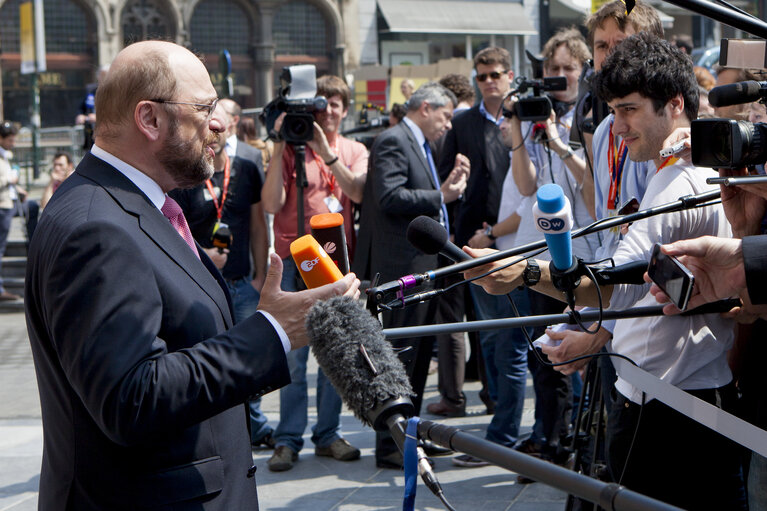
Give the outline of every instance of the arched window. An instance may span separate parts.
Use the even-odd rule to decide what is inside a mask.
[[[296,0],[282,5],[274,17],[273,32],[276,55],[303,55],[317,57],[328,57],[330,53],[329,48],[327,23],[319,9],[310,3],[302,0]]]
[[[46,71],[39,75],[38,84],[40,88],[41,112],[41,123],[43,127],[71,125],[85,94],[86,84],[94,80],[97,58],[97,32],[95,15],[82,0],[45,0],[43,4],[46,48]],[[21,75],[20,70],[20,30],[19,7],[23,0],[6,0],[0,9],[0,67],[2,74],[4,117],[25,124],[29,124],[31,75]]]
[[[155,0],[133,0],[128,2],[122,12],[121,23],[123,34],[123,42],[126,46],[134,42],[151,39],[173,40],[175,36],[175,31],[171,21],[172,17],[167,13],[166,3]]]
[[[202,0],[196,7],[190,22],[190,30],[192,49],[198,52],[208,54],[216,54],[223,49],[227,49],[232,55],[248,55],[253,32],[248,14],[236,0]]]
[[[43,3],[44,9],[46,48],[47,53],[89,53],[93,47],[93,39],[91,34],[95,33],[95,26],[89,26],[88,16],[82,7],[72,0],[47,0]],[[6,0],[0,11],[0,44],[4,53],[18,53],[20,43],[19,6],[23,0]]]

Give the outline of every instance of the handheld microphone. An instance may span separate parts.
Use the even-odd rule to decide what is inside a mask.
[[[574,222],[570,203],[560,186],[552,183],[544,185],[537,190],[537,201],[532,208],[536,226],[539,231],[543,232],[552,260],[550,267],[552,282],[557,289],[566,293],[568,305],[574,308],[574,297],[573,290],[580,284],[579,264],[572,252],[572,240],[570,231]]]
[[[449,236],[443,225],[430,217],[422,215],[411,221],[407,229],[406,236],[408,241],[416,248],[427,254],[440,254],[455,262],[471,260],[472,258],[449,240]]]
[[[346,275],[350,271],[343,216],[339,213],[325,213],[323,214],[313,215],[310,219],[311,234],[338,267],[342,274]]]
[[[319,364],[342,399],[360,421],[378,431],[389,430],[396,444],[403,453],[407,419],[416,412],[409,397],[414,394],[401,362],[384,336],[380,323],[354,299],[342,296],[315,303],[306,317],[306,326],[312,351]],[[424,482],[436,496],[443,493],[422,448],[418,447],[418,470]]]
[[[315,239],[309,233],[293,241],[290,246],[291,254],[304,282],[309,289],[331,283],[343,278],[343,274]]]
[[[722,107],[758,101],[762,98],[767,97],[767,82],[761,82],[749,80],[712,88],[709,93],[709,101],[712,106],[717,107]]]

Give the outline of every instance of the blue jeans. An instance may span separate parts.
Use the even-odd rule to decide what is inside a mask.
[[[246,277],[234,280],[226,280],[227,287],[231,296],[234,310],[234,322],[238,323],[256,312],[260,298],[260,294],[251,284],[250,280]],[[258,444],[262,442],[265,437],[274,431],[268,424],[268,420],[261,410],[260,406],[261,402],[260,397],[249,402],[251,442],[253,444]]]
[[[12,219],[14,215],[15,210],[11,208],[8,209],[0,208],[0,269],[1,267],[1,263],[6,247]],[[0,292],[4,291],[1,273],[0,274]]]
[[[487,371],[489,393],[496,402],[495,413],[487,429],[486,439],[511,448],[517,442],[524,404],[527,368],[528,344],[520,328],[500,330],[484,331],[479,333],[481,348]],[[477,316],[481,320],[510,318],[515,316],[507,297],[487,294],[481,287],[472,285],[470,288]],[[512,291],[511,295],[521,316],[529,315],[529,303],[525,289]],[[528,333],[532,333],[532,329],[528,329]]]
[[[304,444],[303,435],[308,423],[308,394],[306,374],[309,346],[290,351],[287,355],[288,366],[290,371],[291,383],[280,390],[280,421],[274,433],[275,445],[286,445],[296,452],[300,451]],[[320,367],[317,378],[317,424],[312,427],[312,442],[319,447],[326,447],[341,437],[340,432],[340,416],[342,405],[341,399]],[[295,282],[298,270],[290,257],[283,260],[283,273],[281,288],[286,291],[293,291],[297,289]]]

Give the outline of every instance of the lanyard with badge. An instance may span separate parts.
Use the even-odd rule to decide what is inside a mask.
[[[331,213],[339,213],[343,210],[343,206],[334,193],[337,183],[335,177],[330,169],[319,156],[317,153],[314,153],[314,158],[320,171],[320,175],[324,184],[325,182],[330,193],[323,200]],[[336,139],[333,149],[333,153],[338,155],[338,140]]]
[[[214,188],[211,179],[206,180],[205,184],[215,207],[217,216],[216,222],[212,231],[212,238],[214,246],[221,248],[228,248],[231,243],[231,232],[228,225],[221,222],[224,205],[226,200],[230,181],[230,157],[224,152],[225,159],[224,174],[224,178],[221,191],[221,198],[219,202]],[[228,238],[228,244],[222,238]]]
[[[617,210],[619,205],[623,170],[627,159],[628,150],[622,137],[619,146],[616,151],[615,141],[615,137],[613,133],[613,125],[611,121],[609,132],[608,163],[610,182],[607,204],[607,210]]]

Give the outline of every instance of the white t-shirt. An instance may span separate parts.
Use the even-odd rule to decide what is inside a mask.
[[[686,390],[720,387],[730,382],[732,377],[726,358],[726,353],[732,345],[734,321],[723,319],[718,313],[692,316],[664,316],[618,320],[615,327],[611,350],[630,358],[646,371],[671,384]],[[639,260],[649,261],[654,243],[665,243],[707,235],[731,238],[731,230],[721,205],[717,205],[654,216],[635,222],[620,242],[614,256],[616,265]],[[648,168],[652,176],[639,209],[645,209],[674,201],[683,196],[702,193],[713,188],[704,181],[709,177],[718,175],[710,169],[698,168],[681,161],[657,171],[651,161]],[[636,306],[658,305],[654,297],[649,294],[649,283],[642,286],[623,284],[614,287],[609,309],[621,310]],[[619,376],[615,388],[634,403],[641,403],[641,392]]]
[[[499,223],[504,220],[516,212],[522,203],[524,198],[519,191],[513,177],[512,169],[509,168],[505,177],[502,187],[501,199],[497,218]],[[500,250],[505,250],[510,249],[516,246],[516,232],[514,233],[498,237],[495,242],[496,247]]]

